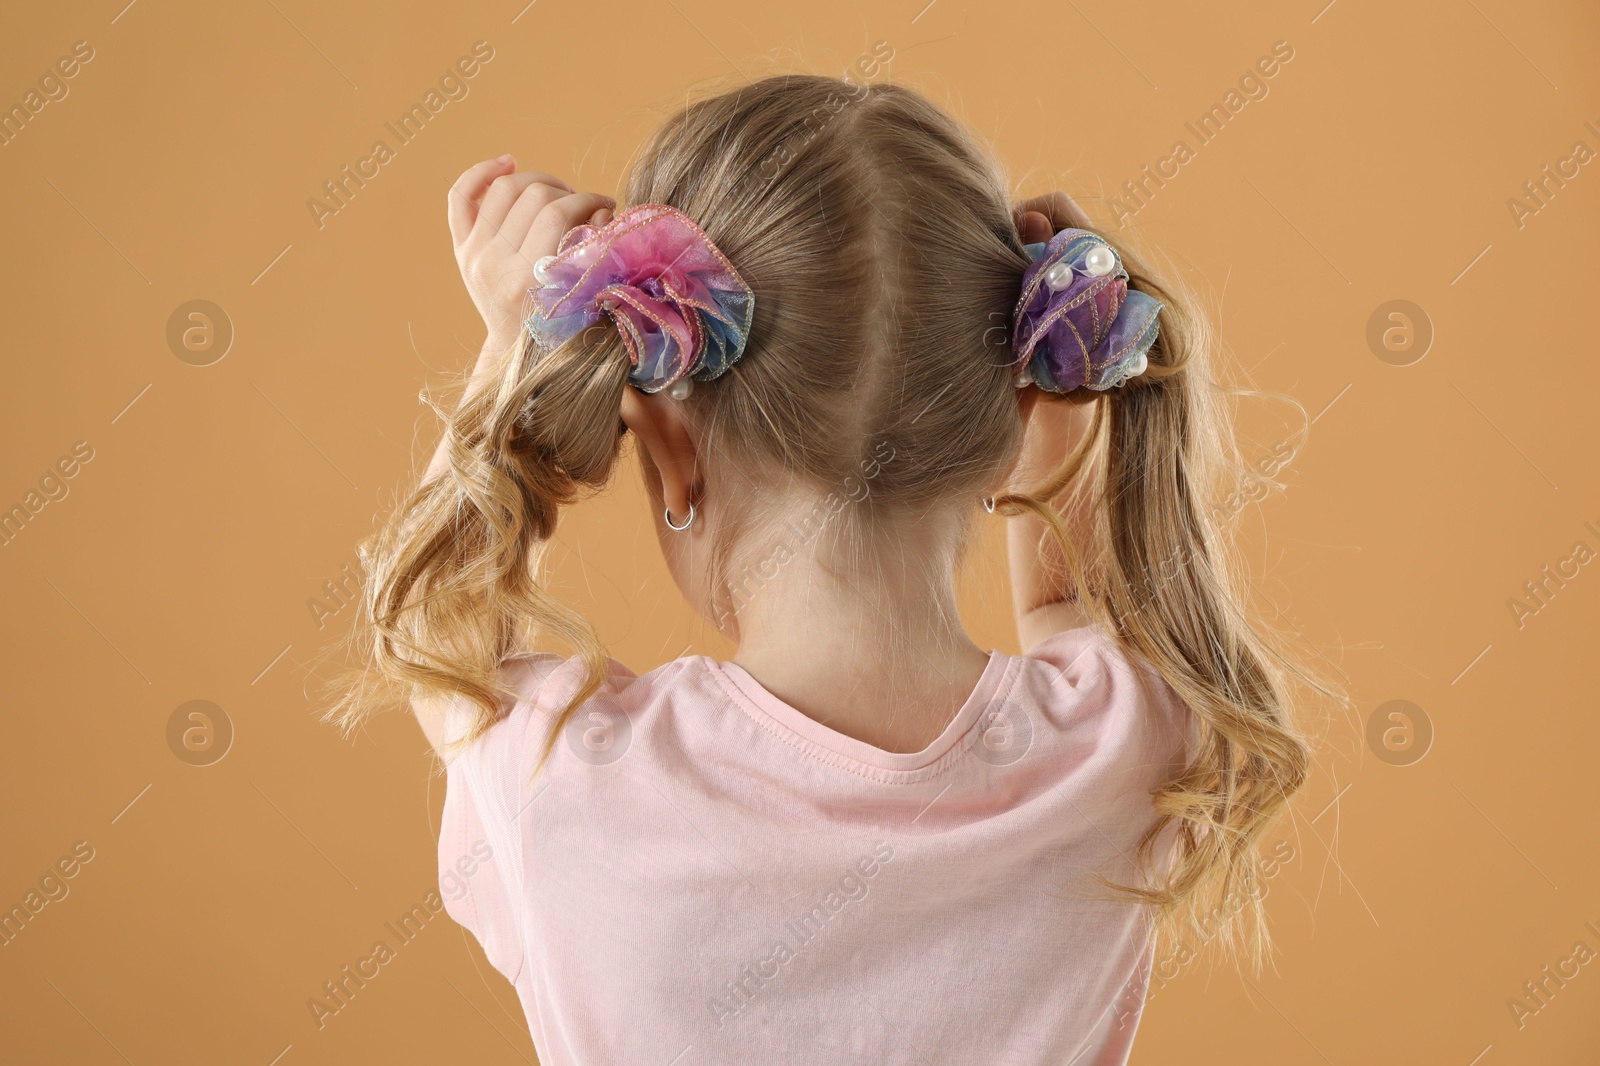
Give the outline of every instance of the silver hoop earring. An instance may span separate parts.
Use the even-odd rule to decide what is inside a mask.
[[[664,508],[664,519],[667,526],[672,530],[681,532],[688,529],[694,520],[696,513],[694,505],[691,501],[686,520],[681,526],[673,523],[669,507]]]
[[[991,496],[981,497],[981,502],[987,513],[994,514],[996,504],[994,497]]]

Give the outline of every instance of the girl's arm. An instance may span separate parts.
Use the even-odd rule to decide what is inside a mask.
[[[476,164],[463,173],[448,193],[448,222],[457,263],[470,296],[483,319],[487,336],[458,404],[458,409],[498,373],[505,355],[521,335],[521,313],[532,279],[534,261],[553,252],[567,231],[585,222],[599,226],[609,219],[615,200],[602,194],[574,192],[563,180],[535,171],[516,173],[514,157],[506,155]],[[440,474],[447,464],[447,451],[442,440],[423,477],[423,484]]]
[[[1045,522],[1029,513],[1008,522],[1008,550],[1014,610],[1021,647],[1025,651],[1052,634],[1091,624],[1091,616],[1080,602],[1060,546]],[[1025,407],[1028,423],[1023,451],[1010,480],[1014,490],[1025,493],[1041,483],[1060,467],[1089,428],[1099,394],[1085,393],[1047,400],[1035,395]],[[1058,191],[1023,202],[1016,210],[1018,230],[1024,243],[1046,242],[1059,228],[1092,228],[1086,215],[1068,196]],[[1093,522],[1081,505],[1057,500],[1057,508],[1082,559],[1092,558]],[[1092,464],[1079,473],[1092,484],[1096,471]]]
[[[533,279],[533,264],[541,257],[554,253],[563,235],[580,224],[604,225],[615,205],[613,198],[595,193],[578,193],[559,179],[541,172],[516,172],[514,158],[506,155],[476,164],[461,175],[448,193],[448,222],[456,259],[466,288],[486,327],[486,338],[457,405],[458,410],[499,374],[506,355],[520,339],[522,311]],[[428,741],[439,752],[444,742],[443,700],[439,696],[418,695],[412,699],[412,708]],[[447,440],[441,439],[420,482],[424,484],[443,474],[450,464]]]
[[[1008,550],[1014,609],[1020,644],[1024,651],[1055,633],[1091,624],[1091,615],[1077,600],[1077,592],[1060,546],[1045,522],[1029,512],[1008,521]],[[1028,491],[1056,472],[1089,427],[1095,407],[1091,402],[1036,402],[1030,414],[1022,455],[1011,481],[1015,491]],[[1081,558],[1089,559],[1095,524],[1075,499],[1070,502],[1057,501],[1057,509]],[[1079,474],[1093,478],[1092,465]]]

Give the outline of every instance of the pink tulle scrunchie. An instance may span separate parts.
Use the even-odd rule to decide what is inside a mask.
[[[679,210],[663,204],[642,204],[628,208],[600,227],[578,226],[564,235],[555,255],[542,258],[533,268],[537,286],[529,290],[535,306],[525,322],[539,347],[550,350],[608,315],[617,328],[633,365],[628,380],[645,392],[656,392],[687,376],[704,381],[720,376],[743,354],[753,314],[754,294],[728,260],[695,223]]]

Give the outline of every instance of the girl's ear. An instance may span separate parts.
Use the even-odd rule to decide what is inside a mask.
[[[1041,395],[1040,390],[1030,385],[1015,390],[1019,414],[1026,430]],[[1002,475],[991,488],[992,494],[997,495],[1003,492],[1013,491],[1008,487],[1020,464],[1027,447],[1024,444]]]
[[[697,452],[687,424],[683,417],[681,401],[671,399],[663,392],[648,394],[628,385],[623,391],[620,414],[623,422],[638,440],[660,480],[660,495],[665,506],[681,523],[698,493]]]
[[[1040,389],[1030,386],[1016,390],[1019,412],[1024,424],[1028,421],[1040,397]]]

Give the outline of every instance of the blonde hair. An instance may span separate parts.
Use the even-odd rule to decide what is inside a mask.
[[[889,448],[894,459],[874,466],[870,491],[838,514],[838,537],[866,547],[927,514],[965,511],[1012,466],[1023,443],[1007,327],[1029,259],[1017,234],[1007,188],[995,163],[951,118],[913,90],[889,84],[861,86],[819,76],[775,76],[686,106],[655,131],[630,165],[619,204],[668,203],[695,219],[757,293],[747,353],[722,379],[698,385],[684,402],[711,485],[754,473],[821,491],[842,484]],[[1190,766],[1155,795],[1157,815],[1140,851],[1147,860],[1164,825],[1178,822],[1176,860],[1162,884],[1118,888],[1153,906],[1163,924],[1246,898],[1236,932],[1258,950],[1265,940],[1253,861],[1257,842],[1307,776],[1309,750],[1293,724],[1285,677],[1266,641],[1252,628],[1209,506],[1223,449],[1225,413],[1211,403],[1202,360],[1211,344],[1188,298],[1162,285],[1119,243],[1133,285],[1166,304],[1147,373],[1097,400],[1093,431],[1043,486],[998,498],[1005,514],[1034,514],[1049,525],[1085,605],[1118,642],[1161,674],[1197,716],[1200,746]],[[605,652],[591,626],[541,585],[541,562],[562,508],[608,485],[624,439],[617,415],[630,366],[614,329],[592,329],[546,353],[523,337],[497,377],[450,417],[444,440],[449,470],[416,489],[363,551],[364,601],[358,628],[362,673],[341,692],[329,716],[352,729],[370,709],[420,692],[465,697],[480,734],[506,712],[498,669],[507,656],[553,639],[576,652],[588,678],[562,710],[544,748],[604,679]],[[1074,545],[1053,504],[1076,494],[1089,501],[1100,528],[1090,545]]]

